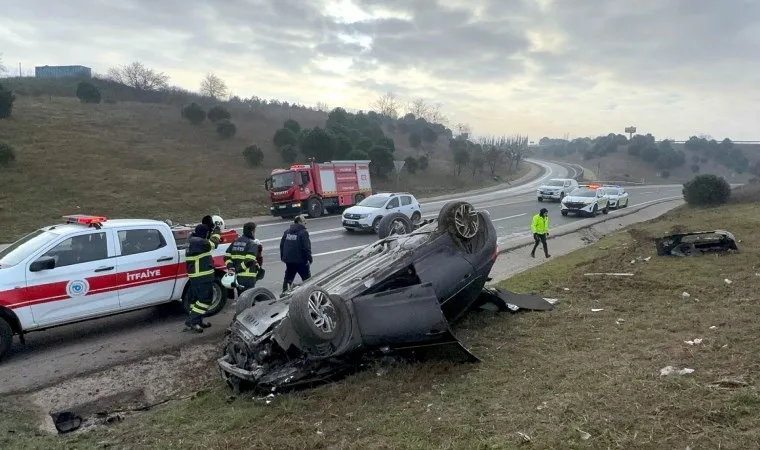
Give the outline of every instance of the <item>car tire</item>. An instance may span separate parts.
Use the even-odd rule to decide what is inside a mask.
[[[567,216],[568,215],[568,211],[561,211],[561,215],[563,216]]]
[[[407,234],[413,231],[414,227],[412,222],[405,214],[396,212],[387,215],[382,218],[378,224],[377,229],[378,238],[383,239],[393,234]]]
[[[343,299],[337,296],[331,296],[325,291],[319,288],[301,289],[294,292],[289,307],[288,313],[293,328],[303,343],[308,346],[321,346],[325,344],[340,342],[349,326],[350,316],[348,309]]]
[[[243,291],[240,295],[235,306],[236,306],[236,314],[239,314],[252,306],[257,302],[261,302],[271,300],[278,300],[278,297],[269,289],[262,287],[254,287],[254,288]]]
[[[563,202],[562,201],[564,198],[565,197],[565,193],[563,192],[561,192],[560,195],[559,202]]]
[[[227,301],[227,296],[225,293],[225,289],[219,280],[215,280],[213,284],[213,294],[212,305],[206,313],[205,317],[210,317],[215,315],[222,311],[226,305]],[[186,313],[190,315],[190,309],[194,301],[190,297],[190,290],[188,287],[183,295],[182,300],[183,307]]]
[[[542,197],[538,197],[538,201],[541,202],[543,202],[543,198]]]
[[[324,210],[323,203],[317,197],[309,199],[307,205],[308,211],[307,215],[311,218],[317,218],[322,216]]]
[[[13,332],[12,328],[8,322],[4,319],[0,317],[0,361],[4,358],[10,349],[12,344],[13,336]]]
[[[602,211],[602,213],[606,215],[607,214],[609,213],[609,208],[610,207],[606,206],[605,207]]]
[[[590,212],[591,217],[596,217],[598,214],[598,205],[594,205],[594,206],[591,213]]]
[[[439,213],[438,217],[438,221],[442,228],[446,230],[460,239],[467,240],[471,239],[477,235],[480,230],[481,222],[479,214],[475,212],[475,208],[470,203],[461,201],[452,201],[445,204]]]
[[[382,217],[378,217],[374,219],[372,225],[372,230],[370,230],[374,233],[378,233],[379,229],[379,225],[382,219]]]
[[[421,219],[421,213],[418,211],[417,211],[412,214],[411,219],[412,224],[418,224]]]

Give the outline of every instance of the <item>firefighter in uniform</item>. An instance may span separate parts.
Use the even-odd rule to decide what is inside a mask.
[[[215,271],[211,252],[217,248],[221,241],[220,232],[218,226],[211,230],[207,224],[198,224],[188,240],[188,248],[186,254],[186,261],[189,287],[192,303],[190,307],[190,317],[184,324],[192,330],[200,333],[211,325],[202,321],[213,302],[213,287],[215,276]]]
[[[255,287],[261,267],[262,259],[260,243],[254,238],[256,226],[254,222],[249,222],[243,225],[243,234],[239,237],[229,246],[225,257],[225,261],[228,272],[234,272],[236,276],[238,292],[242,293],[243,291]]]

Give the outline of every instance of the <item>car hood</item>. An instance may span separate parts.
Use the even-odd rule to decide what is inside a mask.
[[[375,208],[362,206],[352,206],[344,211],[344,214],[372,214],[378,211],[379,208]]]
[[[544,190],[559,190],[563,188],[563,186],[556,186],[542,185],[537,189]]]
[[[582,197],[578,196],[566,195],[563,200],[563,202],[577,202],[582,203],[588,201],[591,203],[597,198],[593,197]]]

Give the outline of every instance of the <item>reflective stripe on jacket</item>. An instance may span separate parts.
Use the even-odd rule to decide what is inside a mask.
[[[533,218],[531,229],[533,234],[547,234],[549,230],[549,219],[548,215],[542,218],[540,214],[536,214]]]
[[[239,236],[229,247],[225,257],[225,264],[228,269],[234,269],[238,277],[256,277],[258,273],[259,263],[259,244],[253,239],[246,236]]]
[[[186,262],[188,277],[192,279],[213,278],[214,274],[214,267],[212,254],[211,252],[217,248],[221,240],[220,234],[212,234],[209,239],[206,239],[192,234],[188,241],[189,245],[186,254]]]

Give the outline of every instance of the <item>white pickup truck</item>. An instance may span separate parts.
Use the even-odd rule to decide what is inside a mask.
[[[189,226],[172,226],[162,221],[125,219],[109,221],[104,216],[65,216],[66,223],[40,228],[0,251],[0,360],[8,352],[14,335],[18,335],[23,344],[25,333],[135,310],[174,301],[182,301],[187,311],[191,300],[188,295],[185,250],[187,239],[192,230]],[[218,281],[224,273],[224,254],[227,248],[239,235],[233,230],[222,233],[222,244],[213,252],[214,263],[218,270],[210,316],[223,309],[232,292],[223,288]]]

